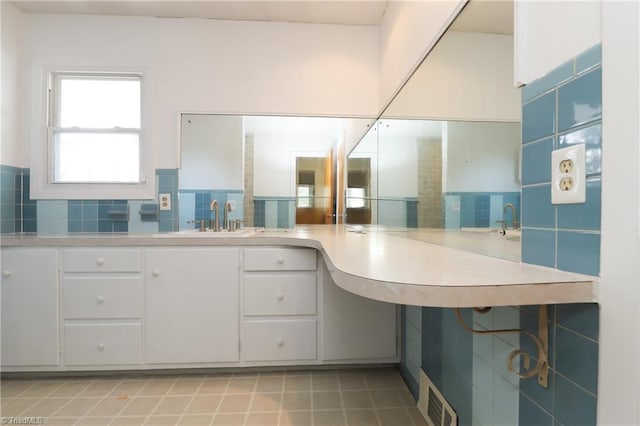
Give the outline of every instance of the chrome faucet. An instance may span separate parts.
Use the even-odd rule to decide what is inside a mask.
[[[219,215],[219,205],[218,201],[214,199],[214,200],[211,201],[210,206],[210,212],[214,212],[214,219],[211,220],[211,223],[210,228],[213,228],[214,233],[215,232],[219,232],[220,230]]]
[[[504,217],[504,213],[509,209],[511,209],[512,215],[512,225],[514,230],[520,229],[519,228],[519,222],[516,211],[516,207],[511,203],[506,203],[503,209],[503,219]],[[506,220],[502,221],[504,229],[505,231],[506,229]]]
[[[232,230],[230,226],[229,219],[229,212],[231,212],[232,208],[232,204],[228,201],[226,201],[223,210],[223,229],[230,231]]]

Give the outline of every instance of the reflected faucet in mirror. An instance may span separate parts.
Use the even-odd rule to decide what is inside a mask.
[[[214,232],[219,232],[220,230],[219,215],[219,205],[218,201],[214,199],[214,200],[211,201],[210,206],[209,208],[210,212],[214,212],[214,217],[211,221],[210,229],[213,229]]]
[[[504,205],[503,212],[503,220],[499,221],[502,225],[501,234],[505,236],[507,228],[506,222],[507,223],[506,219],[504,218],[504,214],[507,210],[511,209],[512,219],[512,226],[513,230],[519,230],[519,222],[517,214],[516,208],[513,203],[508,203]]]

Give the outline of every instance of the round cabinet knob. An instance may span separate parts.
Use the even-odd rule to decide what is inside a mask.
[[[160,275],[160,271],[158,269],[154,269],[151,274],[152,274],[153,277],[158,277]]]
[[[278,338],[276,341],[277,345],[280,347],[282,347],[284,344],[284,340],[282,338]]]
[[[285,258],[283,257],[278,257],[277,262],[277,263],[281,265],[284,264],[285,260]]]
[[[7,270],[3,270],[5,271],[2,271],[2,276],[6,278],[10,277],[11,276],[11,272]]]
[[[103,258],[99,258],[96,260],[96,264],[99,266],[103,266],[105,262]]]
[[[278,292],[280,293],[277,293],[276,298],[277,296],[277,300],[282,301],[284,298],[284,294],[282,292]]]
[[[97,349],[101,351],[105,349],[105,344],[103,343],[101,343],[97,345]]]
[[[97,303],[101,304],[104,303],[105,299],[104,296],[98,296],[96,299]]]

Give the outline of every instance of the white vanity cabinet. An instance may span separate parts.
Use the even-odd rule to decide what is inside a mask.
[[[64,336],[63,352],[65,365],[71,369],[88,369],[109,367],[140,366],[142,362],[142,291],[143,287],[142,270],[142,251],[137,248],[96,248],[86,249],[66,249],[62,251],[63,265],[63,278],[62,305],[64,324],[63,330]]]
[[[240,248],[203,248],[176,247],[172,248],[150,248],[146,250],[146,364],[205,363],[236,363],[239,359],[239,306]]]
[[[58,253],[56,249],[3,248],[1,262],[1,322],[2,340],[1,353],[2,365],[5,371],[18,367],[32,366],[48,368],[59,364],[58,266]]]
[[[317,358],[317,312],[317,254],[315,249],[270,247],[244,248],[243,301],[243,333],[242,356],[243,362],[276,365],[315,362]]]

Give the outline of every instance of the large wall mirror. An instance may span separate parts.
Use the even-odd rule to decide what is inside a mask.
[[[520,173],[520,90],[515,88],[513,82],[513,5],[508,2],[490,2],[471,0],[411,77],[347,158],[346,223],[383,226],[388,231],[404,232],[411,237],[519,261]],[[496,239],[489,238],[481,233],[495,233]],[[503,228],[507,229],[507,235],[500,235]]]
[[[243,219],[246,226],[273,228],[291,228],[297,224],[328,224],[340,222],[341,216],[335,212],[344,212],[344,144],[353,145],[371,122],[372,118],[342,118],[203,114],[183,113],[180,118],[181,148],[181,166],[179,172],[179,226],[180,230],[197,228],[201,219],[211,219],[210,203],[216,199],[221,207],[229,200],[231,206],[230,219]]]

